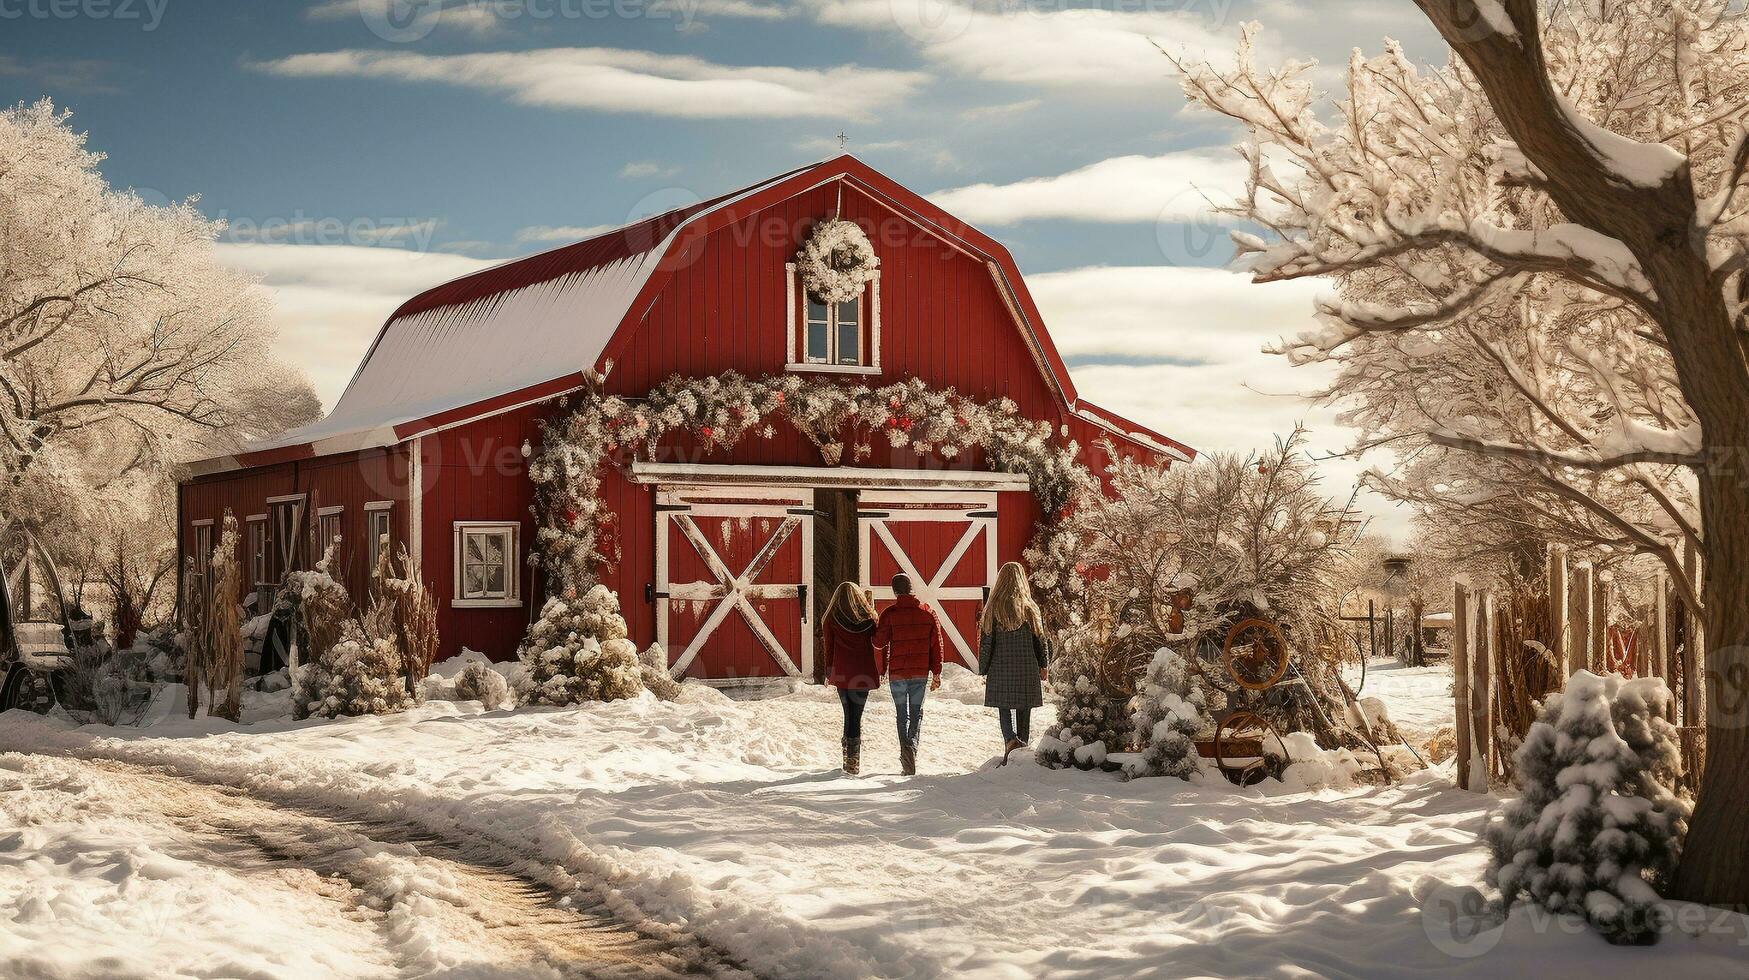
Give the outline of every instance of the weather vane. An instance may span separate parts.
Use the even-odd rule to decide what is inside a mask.
[[[841,130],[836,138],[839,144],[841,150],[845,149],[848,139],[846,133]]]

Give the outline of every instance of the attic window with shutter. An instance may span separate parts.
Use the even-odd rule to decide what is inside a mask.
[[[786,264],[786,306],[788,313],[787,370],[835,373],[878,374],[880,370],[879,275],[865,285],[860,295],[853,299],[838,303],[827,303],[807,294],[801,283],[796,264]]]

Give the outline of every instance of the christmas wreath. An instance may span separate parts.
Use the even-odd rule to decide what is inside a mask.
[[[818,301],[831,304],[849,301],[859,296],[865,284],[875,278],[880,262],[865,233],[853,222],[835,218],[816,225],[810,233],[797,257],[798,268],[803,286],[809,296]]]

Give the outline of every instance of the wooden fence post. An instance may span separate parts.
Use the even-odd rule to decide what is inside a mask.
[[[1593,622],[1594,585],[1595,569],[1589,562],[1583,562],[1578,565],[1572,577],[1570,608],[1571,635],[1569,675],[1583,669],[1591,669],[1589,660]]]
[[[1571,625],[1569,621],[1569,600],[1568,547],[1560,544],[1550,545],[1547,572],[1547,584],[1550,607],[1549,620],[1554,633],[1550,652],[1556,659],[1555,676],[1562,679],[1571,674]]]
[[[1454,685],[1454,720],[1456,751],[1456,786],[1467,789],[1470,784],[1472,739],[1470,731],[1471,715],[1469,708],[1470,660],[1470,646],[1473,635],[1470,613],[1470,591],[1464,583],[1454,585],[1452,645],[1451,657]]]
[[[1471,791],[1486,793],[1492,771],[1492,694],[1491,671],[1496,640],[1494,595],[1491,590],[1482,590],[1476,603],[1475,618],[1478,630],[1470,659],[1469,708],[1471,719],[1469,727],[1473,744],[1468,786]]]

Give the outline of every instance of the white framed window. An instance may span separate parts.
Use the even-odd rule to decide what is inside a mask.
[[[786,265],[786,293],[788,312],[787,370],[871,374],[879,373],[880,331],[879,274],[866,285],[858,297],[839,303],[824,303],[811,296],[802,287],[795,263]]]
[[[319,508],[317,519],[317,529],[320,545],[324,551],[338,540],[343,538],[343,526],[344,506],[339,506]]]
[[[455,590],[451,605],[459,607],[511,607],[520,605],[519,576],[520,522],[455,522]]]
[[[282,581],[288,572],[303,569],[305,557],[303,544],[306,494],[295,494],[268,498],[270,554],[269,565],[269,581]]]
[[[267,514],[251,515],[247,520],[247,550],[251,583],[256,586],[272,584],[269,578],[269,542]]]
[[[374,569],[382,551],[386,546],[393,557],[393,548],[391,514],[392,502],[378,501],[365,504],[366,548],[369,567]]]

